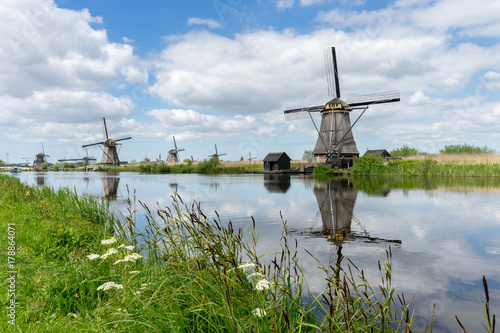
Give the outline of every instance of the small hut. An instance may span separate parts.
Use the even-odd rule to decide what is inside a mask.
[[[373,155],[377,157],[384,158],[390,158],[391,156],[389,152],[387,150],[383,149],[380,149],[376,150],[367,150],[365,154],[363,155]]]
[[[263,161],[264,165],[264,170],[269,171],[274,171],[290,169],[290,164],[291,158],[284,152],[279,152],[275,153],[270,153],[265,157]]]

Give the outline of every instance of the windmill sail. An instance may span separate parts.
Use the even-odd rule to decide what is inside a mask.
[[[370,105],[377,104],[396,102],[400,100],[399,91],[394,91],[358,96],[348,97],[345,101],[340,99],[341,96],[335,48],[331,47],[324,50],[326,72],[328,87],[328,95],[335,97],[324,105],[285,110],[284,115],[286,120],[292,120],[306,117],[310,117],[313,122],[318,133],[318,138],[313,153],[315,163],[323,163],[327,162],[341,168],[350,166],[359,154],[353,135],[352,128],[359,118]],[[349,113],[356,107],[364,107],[364,111],[352,125]],[[313,115],[321,114],[321,124],[319,130],[314,122]]]
[[[105,118],[103,118],[104,128],[106,139],[107,140],[99,142],[83,145],[82,148],[98,145],[98,146],[103,145],[103,153],[101,161],[101,165],[106,166],[118,166],[120,163],[116,147],[117,145],[116,141],[122,141],[132,139],[132,136],[121,138],[116,140],[109,138],[108,131]]]

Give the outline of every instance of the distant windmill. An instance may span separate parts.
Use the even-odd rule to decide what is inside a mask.
[[[50,157],[50,156],[45,154],[44,152],[44,148],[43,143],[42,141],[42,152],[37,154],[36,157],[34,168],[37,170],[40,170],[43,163],[47,162],[47,161],[46,157]]]
[[[222,156],[226,155],[225,153],[221,154],[219,154],[217,148],[216,143],[215,146],[215,151],[216,153],[208,156],[212,158],[213,158],[213,159],[218,161],[220,156]]]
[[[399,91],[391,91],[382,93],[359,96],[348,97],[345,101],[341,100],[340,90],[335,48],[331,47],[324,50],[329,94],[333,99],[324,105],[315,106],[297,109],[293,109],[284,111],[285,117],[287,119],[299,118],[304,115],[311,118],[318,134],[317,142],[313,152],[315,163],[331,163],[340,168],[352,165],[354,159],[360,156],[353,137],[352,128],[367,109],[369,105],[376,104],[396,102],[400,100]],[[349,113],[355,109],[363,109],[363,111],[353,124],[351,125]],[[317,114],[321,112],[321,124],[319,130],[311,114]]]
[[[121,138],[116,140],[109,138],[105,118],[103,118],[106,140],[101,142],[84,145],[83,144],[82,148],[97,145],[103,150],[103,153],[101,161],[101,165],[106,166],[118,166],[120,163],[116,147],[118,141],[122,141],[131,139],[133,137],[129,137]],[[100,145],[104,145],[103,149]]]
[[[178,152],[186,150],[184,149],[178,149],[174,135],[173,138],[175,149],[171,149],[168,153],[169,153],[169,158],[168,156],[167,162],[179,162],[179,156]]]
[[[163,162],[161,159],[161,154],[159,154],[159,159],[158,157],[157,162]]]
[[[249,157],[248,161],[252,162],[252,160],[256,159],[256,157],[252,157],[250,151],[249,153]]]

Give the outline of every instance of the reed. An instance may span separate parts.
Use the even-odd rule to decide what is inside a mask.
[[[474,155],[475,159],[468,161],[465,159],[460,159],[452,160],[448,158],[438,158],[435,156],[427,156],[424,158],[413,158],[399,160],[395,160],[385,163],[379,158],[367,155],[359,158],[355,163],[351,171],[354,175],[395,175],[418,176],[443,176],[466,177],[479,177],[483,176],[494,177],[500,176],[500,160],[497,162],[495,155],[487,154],[482,155]],[[462,154],[460,156],[466,158],[470,155]],[[450,158],[456,158],[452,154]]]
[[[15,223],[17,230],[17,296],[18,307],[16,330],[22,332],[66,332],[70,331],[121,332],[299,332],[331,331],[336,332],[411,332],[414,318],[403,297],[398,297],[391,285],[390,251],[380,263],[381,281],[379,288],[371,288],[362,271],[351,263],[345,271],[340,264],[322,269],[329,284],[328,289],[318,295],[308,294],[298,260],[297,243],[290,241],[285,220],[275,253],[264,254],[257,251],[258,235],[254,220],[244,229],[235,229],[231,223],[222,221],[217,214],[209,218],[197,203],[185,204],[179,196],[173,196],[171,207],[151,209],[139,201],[146,213],[145,222],[137,218],[137,204],[134,193],[128,200],[128,214],[122,222],[107,211],[106,205],[88,197],[81,198],[68,189],[58,191],[30,187],[3,176],[0,180],[0,224]],[[9,328],[5,314],[0,321],[2,332]],[[5,246],[6,236],[1,235],[1,243]],[[3,253],[2,265],[7,262]]]

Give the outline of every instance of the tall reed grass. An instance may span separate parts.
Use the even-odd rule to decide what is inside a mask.
[[[129,212],[122,222],[109,213],[104,202],[99,203],[89,197],[81,198],[68,189],[57,191],[30,187],[0,175],[0,224],[14,223],[17,229],[18,313],[15,330],[21,332],[319,332],[413,332],[414,315],[411,309],[411,302],[396,293],[392,285],[390,249],[379,263],[381,281],[372,288],[361,270],[352,263],[341,265],[347,259],[339,258],[337,263],[317,270],[328,282],[327,289],[318,294],[309,294],[298,260],[298,244],[289,238],[285,220],[280,238],[276,241],[276,253],[258,253],[258,234],[253,219],[246,229],[235,229],[231,222],[223,222],[216,213],[210,219],[197,203],[184,203],[178,195],[173,197],[171,206],[152,209],[139,202],[146,212],[145,221],[138,220],[135,194],[128,199]],[[4,314],[0,320],[1,331],[11,329]],[[3,233],[0,238],[3,247],[7,238]],[[2,253],[2,268],[7,261]],[[3,306],[7,302],[3,293]],[[425,330],[431,330],[430,322]]]

